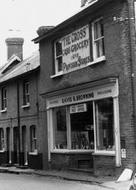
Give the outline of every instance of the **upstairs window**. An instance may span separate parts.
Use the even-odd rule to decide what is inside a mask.
[[[25,81],[23,85],[23,104],[26,105],[30,104],[30,98],[29,87],[30,85],[28,81]]]
[[[55,71],[56,75],[57,73],[61,73],[62,71],[62,43],[59,41],[58,40],[55,44]]]
[[[93,54],[94,62],[97,58],[98,59],[104,56],[105,55],[104,48],[104,32],[103,23],[103,19],[99,19],[95,21],[92,24],[92,31],[93,47]]]
[[[36,129],[35,125],[34,125],[30,127],[30,151],[33,152],[37,152],[37,142],[36,133]]]
[[[1,98],[2,102],[1,103],[2,107],[2,110],[5,110],[7,107],[7,91],[6,87],[3,87],[1,93],[2,100]]]

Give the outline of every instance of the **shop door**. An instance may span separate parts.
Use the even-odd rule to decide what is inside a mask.
[[[10,140],[10,128],[7,128],[6,131],[6,138],[7,152],[7,163],[10,164],[11,164],[11,153]]]
[[[88,103],[77,104],[70,106],[70,119],[71,141],[71,148],[75,150],[80,150],[81,152],[81,154],[75,155],[75,161],[77,162],[76,167],[80,168],[78,169],[83,169],[92,170],[93,166],[93,157],[91,153],[88,153],[84,154],[86,150],[94,150],[94,128],[93,109],[93,103],[91,102],[86,102]]]
[[[28,161],[27,152],[27,148],[26,135],[26,126],[23,126],[22,129],[22,145],[23,159],[23,165],[28,165]]]
[[[13,163],[15,164],[19,164],[19,139],[18,136],[19,138],[18,133],[18,128],[16,127],[14,127],[13,132]]]

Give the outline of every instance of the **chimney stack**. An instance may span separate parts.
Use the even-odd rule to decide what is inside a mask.
[[[11,38],[7,38],[5,41],[7,45],[7,59],[8,59],[14,54],[20,58],[22,61],[23,59],[23,47],[24,39],[22,38],[15,37],[17,38],[13,37]]]

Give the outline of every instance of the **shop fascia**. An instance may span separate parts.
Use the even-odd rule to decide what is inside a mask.
[[[77,91],[70,93],[57,96],[47,99],[47,104],[48,126],[48,130],[49,156],[49,160],[51,151],[55,153],[60,152],[65,153],[76,152],[74,153],[83,152],[92,152],[96,155],[98,154],[116,156],[116,166],[120,166],[121,163],[120,150],[119,113],[118,102],[118,80],[114,83],[105,85],[93,88],[89,88],[82,90]]]

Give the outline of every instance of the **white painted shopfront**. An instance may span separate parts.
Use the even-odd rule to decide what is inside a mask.
[[[65,90],[53,93],[49,95],[46,99],[47,112],[48,120],[48,135],[49,157],[49,161],[51,158],[51,153],[63,153],[61,154],[70,153],[85,153],[89,152],[95,155],[115,156],[116,162],[116,166],[121,166],[120,143],[119,116],[119,112],[118,97],[119,94],[118,89],[118,79],[110,79],[103,83],[99,82],[94,85],[82,85],[79,87],[74,87],[69,90]]]

